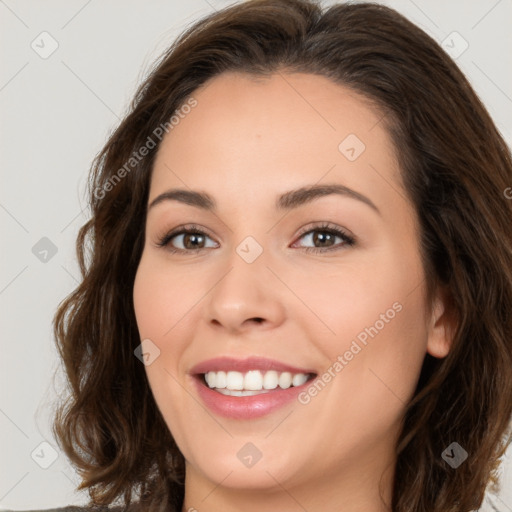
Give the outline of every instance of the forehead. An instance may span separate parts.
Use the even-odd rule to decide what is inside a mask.
[[[218,198],[234,192],[246,194],[248,200],[256,197],[263,184],[277,193],[296,187],[317,183],[324,179],[330,182],[335,181],[350,187],[371,191],[381,189],[385,180],[400,181],[393,145],[381,122],[383,115],[362,96],[322,76],[296,73],[277,73],[265,78],[230,72],[216,76],[192,94],[198,105],[188,111],[163,139],[155,162],[150,197],[171,186],[206,189]]]

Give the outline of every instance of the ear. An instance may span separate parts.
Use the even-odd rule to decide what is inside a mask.
[[[448,354],[452,344],[456,326],[456,319],[453,309],[453,305],[450,299],[450,295],[447,289],[442,287],[438,287],[432,308],[429,324],[427,347],[427,352],[432,356],[438,358],[444,358]]]

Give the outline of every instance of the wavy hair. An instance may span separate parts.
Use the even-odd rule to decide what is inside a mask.
[[[135,158],[141,149],[202,84],[227,70],[265,77],[283,71],[322,75],[366,98],[383,115],[382,122],[393,141],[406,192],[420,219],[420,246],[429,300],[440,286],[448,290],[455,325],[451,350],[443,360],[426,355],[415,394],[408,405],[396,449],[397,460],[391,507],[394,512],[461,512],[480,507],[487,486],[496,480],[496,469],[508,444],[512,402],[512,200],[506,198],[512,184],[512,164],[510,151],[486,110],[461,71],[433,39],[393,9],[374,3],[343,3],[324,8],[312,0],[251,0],[216,11],[189,26],[159,59],[139,87],[127,113],[92,164],[88,192],[91,217],[79,230],[76,246],[82,281],[59,306],[54,318],[55,339],[67,378],[66,398],[60,401],[53,423],[54,436],[83,479],[78,489],[88,489],[92,505],[108,505],[123,499],[125,505],[144,504],[147,510],[181,510],[184,494],[184,460],[155,403],[142,365],[133,352],[140,343],[132,297],[134,280],[144,245],[146,207],[152,168],[160,139],[144,158]],[[468,459],[455,470],[442,459],[442,450],[455,441],[467,451]]]

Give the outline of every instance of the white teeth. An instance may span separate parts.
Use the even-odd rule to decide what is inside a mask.
[[[278,386],[279,382],[279,377],[277,371],[267,371],[264,376],[263,379],[263,388],[269,390],[274,389]]]
[[[299,386],[305,383],[308,379],[308,375],[303,373],[292,374],[291,372],[279,372],[271,370],[263,373],[258,370],[251,370],[244,374],[238,371],[218,372],[211,371],[205,374],[205,379],[208,386],[226,395],[237,396],[248,396],[267,392],[278,387],[282,389],[287,389],[292,386]]]
[[[284,389],[290,388],[292,380],[292,376],[290,372],[283,372],[279,377],[279,386]]]
[[[226,375],[226,388],[232,390],[240,390],[244,389],[244,377],[242,373],[234,371],[229,371]],[[216,385],[216,379],[215,382]]]
[[[295,386],[299,386],[303,384],[307,381],[307,375],[303,374],[295,374],[292,379],[292,385]]]
[[[218,371],[220,372],[216,372],[215,382],[215,386],[219,389],[227,388],[226,387],[227,383],[227,379],[226,372],[222,371]]]
[[[248,371],[244,377],[244,384],[243,388],[246,390],[261,390],[262,388],[263,377],[260,371]]]
[[[225,395],[232,396],[251,396],[266,393],[270,392],[266,390],[257,391],[255,390],[241,390],[243,391],[238,390],[218,389],[215,390]]]

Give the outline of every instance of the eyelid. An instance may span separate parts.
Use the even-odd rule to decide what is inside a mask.
[[[312,222],[301,229],[297,235],[298,239],[304,235],[312,231],[318,231],[322,230],[331,231],[338,231],[342,232],[345,236],[350,237],[355,239],[355,236],[347,229],[330,222],[326,221],[315,221],[317,222]]]

